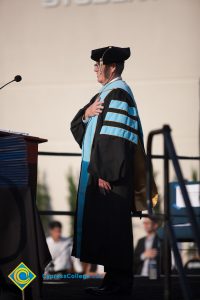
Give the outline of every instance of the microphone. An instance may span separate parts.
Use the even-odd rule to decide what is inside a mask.
[[[20,82],[22,79],[23,78],[19,75],[16,75],[14,79],[16,82]]]
[[[1,87],[0,88],[1,89],[5,87],[7,85],[13,82],[14,81],[19,82],[23,79],[22,78],[20,75],[16,75],[13,80],[12,80]]]

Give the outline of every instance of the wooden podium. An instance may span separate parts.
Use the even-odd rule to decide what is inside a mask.
[[[4,282],[4,289],[8,291],[12,281],[7,277],[22,261],[37,276],[24,291],[25,299],[36,300],[42,299],[42,276],[45,266],[50,262],[51,258],[46,242],[46,240],[40,220],[36,205],[37,174],[38,154],[38,144],[45,142],[48,140],[30,136],[0,131],[0,280]]]

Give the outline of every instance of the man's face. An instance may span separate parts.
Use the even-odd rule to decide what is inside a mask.
[[[94,72],[96,72],[98,82],[102,84],[103,85],[104,85],[108,82],[113,79],[114,70],[112,65],[104,65],[104,63],[101,67],[100,65],[97,61],[94,65]]]
[[[145,218],[143,222],[145,232],[149,234],[156,232],[156,231],[158,227],[157,223],[154,223],[151,219],[147,218]]]
[[[62,229],[60,227],[56,227],[50,230],[50,234],[54,241],[56,241],[60,240],[62,232]]]

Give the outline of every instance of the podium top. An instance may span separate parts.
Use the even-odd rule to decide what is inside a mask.
[[[4,131],[0,130],[0,139],[1,137],[10,136],[20,136],[24,138],[24,140],[26,140],[28,142],[33,142],[38,144],[41,143],[47,142],[49,140],[41,138],[32,136],[25,134],[16,132]]]

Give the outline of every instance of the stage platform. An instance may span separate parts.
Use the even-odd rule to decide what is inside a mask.
[[[47,281],[43,283],[43,294],[44,298],[41,300],[86,300],[103,299],[112,300],[116,299],[131,300],[164,300],[164,281],[162,276],[159,280],[150,280],[147,278],[135,277],[133,289],[131,296],[109,296],[105,297],[89,295],[85,293],[84,288],[90,286],[99,286],[103,280],[99,279],[72,279],[64,281]],[[190,300],[200,300],[200,276],[191,276],[191,274],[188,278],[190,284],[193,297],[191,296]],[[171,300],[184,300],[181,290],[178,276],[172,276],[172,296]],[[11,290],[4,293],[0,295],[0,300],[21,300],[22,298],[20,290],[15,286],[13,284]]]
[[[75,300],[98,299],[102,297],[96,296],[89,295],[85,293],[84,288],[88,286],[97,286],[101,284],[101,279],[71,279],[71,280],[60,282],[45,282],[43,287],[44,291],[44,300]],[[158,280],[150,280],[146,278],[135,277],[133,291],[131,296],[111,296],[103,297],[104,299],[122,299],[144,300],[149,299],[156,300],[160,300],[164,299],[164,286],[163,277]],[[194,300],[200,300],[200,276],[189,276],[189,282],[191,286],[191,289],[194,294]],[[178,276],[172,276],[172,300],[183,300],[182,292],[180,288]]]

